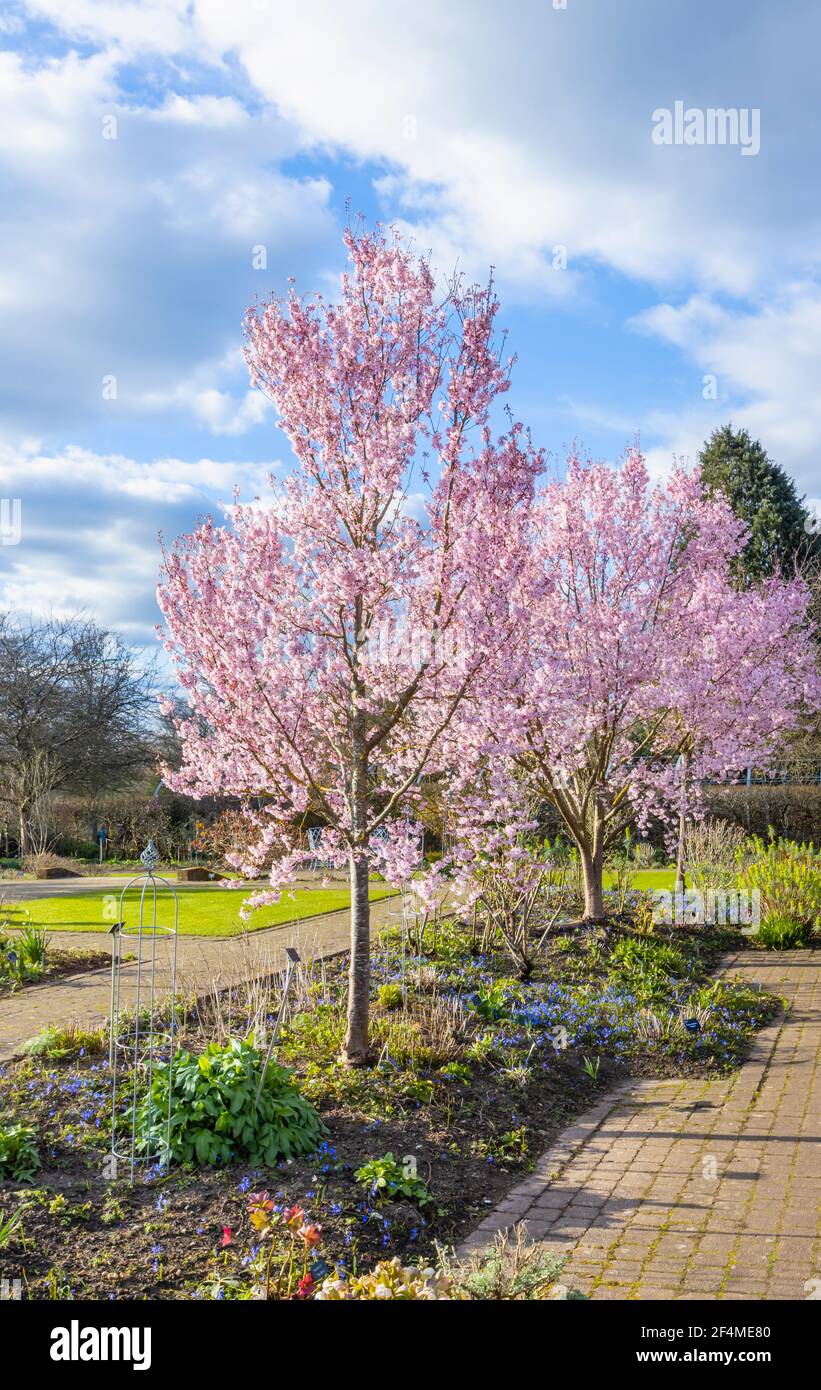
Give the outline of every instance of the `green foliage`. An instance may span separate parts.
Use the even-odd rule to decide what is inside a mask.
[[[20,1124],[4,1125],[0,1122],[0,1180],[11,1180],[21,1182],[31,1182],[40,1165],[40,1161],[35,1132],[31,1127]]]
[[[654,968],[669,977],[683,976],[686,972],[686,962],[682,953],[675,947],[661,941],[626,937],[619,941],[612,952],[611,961],[613,966],[628,973],[644,968]]]
[[[610,972],[630,989],[639,1003],[659,1002],[669,994],[671,980],[687,976],[687,964],[682,953],[674,947],[648,936],[639,938],[631,937],[620,940],[612,953],[610,960]]]
[[[26,1042],[21,1050],[24,1054],[32,1056],[43,1056],[50,1060],[59,1061],[82,1055],[99,1056],[104,1052],[106,1044],[104,1029],[91,1030],[82,1028],[74,1023],[64,1027],[48,1026]]]
[[[268,1164],[315,1151],[325,1130],[316,1110],[297,1090],[289,1070],[269,1061],[258,1101],[255,1097],[262,1072],[262,1056],[249,1042],[233,1038],[224,1046],[212,1042],[199,1057],[181,1050],[173,1060],[170,1157],[176,1162],[208,1164],[228,1163],[241,1158],[255,1164]],[[137,1112],[138,1147],[141,1153],[165,1153],[169,1079],[168,1062],[157,1065],[150,1090],[139,1100]]]
[[[430,1203],[433,1199],[425,1183],[409,1170],[409,1165],[403,1165],[389,1152],[380,1158],[372,1159],[357,1170],[355,1174],[355,1179],[368,1189],[375,1199],[392,1200],[406,1199],[421,1206]]]
[[[502,980],[480,985],[476,992],[467,999],[468,1007],[485,1022],[496,1022],[509,1017],[516,998],[511,995],[511,982]]]
[[[441,1068],[440,1076],[450,1078],[466,1084],[470,1083],[472,1076],[470,1068],[464,1063],[457,1061],[451,1061]]]
[[[769,949],[779,950],[798,949],[807,945],[811,934],[806,922],[801,921],[782,913],[773,913],[764,918],[755,937],[756,943]]]
[[[99,857],[99,845],[93,842],[61,835],[55,845],[55,852],[65,857],[89,861],[97,861]]]
[[[18,954],[25,964],[42,971],[45,965],[48,947],[46,930],[29,924],[18,936],[17,943]]]
[[[47,949],[45,932],[41,933],[31,926],[26,926],[25,930],[12,937],[0,928],[0,986],[10,986],[13,991],[23,984],[40,978],[44,969]]]
[[[400,1008],[403,1002],[403,992],[400,984],[391,982],[381,985],[377,993],[377,999],[379,1004],[386,1010],[394,1010]]]
[[[601,1056],[598,1056],[594,1059],[584,1056],[583,1061],[584,1071],[593,1084],[597,1084],[601,1065]]]
[[[758,890],[761,898],[760,907],[763,922],[772,917],[795,920],[811,931],[821,923],[821,857],[812,844],[799,844],[783,838],[777,838],[771,833],[767,842],[756,836],[749,841],[753,860],[742,865],[739,875],[739,886],[749,891]]]
[[[793,482],[782,468],[771,460],[759,441],[753,440],[745,429],[735,431],[728,425],[715,431],[700,454],[703,490],[708,495],[723,493],[736,515],[749,527],[749,538],[735,565],[739,580],[745,584],[754,583],[782,568],[789,574],[796,559],[821,553],[821,543],[805,531],[806,513]]]
[[[9,1242],[13,1234],[19,1229],[22,1236],[22,1219],[24,1212],[33,1204],[25,1203],[19,1207],[6,1219],[5,1210],[0,1209],[0,1251]]]
[[[469,1298],[482,1301],[521,1301],[540,1300],[551,1296],[550,1291],[565,1261],[527,1239],[525,1223],[519,1223],[511,1230],[498,1232],[490,1249],[474,1253],[467,1262],[455,1263],[440,1249],[440,1267]],[[564,1296],[575,1296],[564,1289]]]

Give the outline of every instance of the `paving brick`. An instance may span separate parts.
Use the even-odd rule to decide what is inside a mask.
[[[620,1088],[578,1121],[538,1162],[533,1175],[483,1225],[482,1230],[528,1201],[527,1218],[546,1232],[543,1244],[570,1252],[563,1278],[574,1277],[593,1299],[796,1299],[806,1297],[805,1282],[821,1274],[821,972],[810,952],[790,953],[778,959],[741,951],[724,969],[785,996],[796,1007],[759,1034],[748,1061],[733,1078],[639,1081]],[[715,1159],[717,1177],[704,1176],[704,1158]],[[551,1186],[550,1175],[561,1169],[560,1184]]]

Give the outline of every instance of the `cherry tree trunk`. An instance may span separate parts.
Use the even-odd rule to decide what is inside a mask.
[[[350,952],[347,1029],[343,1058],[348,1065],[358,1066],[366,1065],[369,1059],[370,926],[369,891],[369,864],[367,852],[367,788],[368,776],[367,757],[364,750],[364,732],[361,712],[354,710],[350,794],[352,841],[349,859],[351,898],[351,947]]]
[[[368,1032],[370,977],[370,943],[369,868],[365,853],[350,855],[351,906],[351,946],[349,972],[348,1014],[344,1058],[349,1065],[365,1065],[369,1058],[369,1039]]]
[[[583,873],[584,893],[584,919],[591,921],[601,921],[604,916],[603,885],[603,855],[601,843],[592,850],[587,846],[580,846],[580,855]]]

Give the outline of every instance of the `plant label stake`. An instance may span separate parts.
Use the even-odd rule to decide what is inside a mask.
[[[287,964],[284,985],[280,1005],[266,1054],[255,1096],[255,1103],[258,1107],[261,1092],[268,1066],[272,1055],[273,1049],[284,1015],[294,969],[301,964],[301,958],[295,948],[288,947],[286,951]]]
[[[116,1039],[116,1031],[117,995],[119,983],[120,957],[119,944],[120,934],[125,922],[118,921],[111,926],[108,933],[113,936],[112,947],[112,967],[109,1024],[110,1039],[109,1044],[109,1067],[113,1068],[114,1062]]]

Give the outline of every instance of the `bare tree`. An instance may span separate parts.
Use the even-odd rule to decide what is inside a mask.
[[[153,662],[141,663],[119,638],[85,617],[20,621],[9,614],[0,614],[0,798],[15,818],[21,855],[36,847],[49,832],[44,822],[50,797],[57,791],[95,794],[120,788],[131,774],[151,764],[156,744],[156,676]]]

